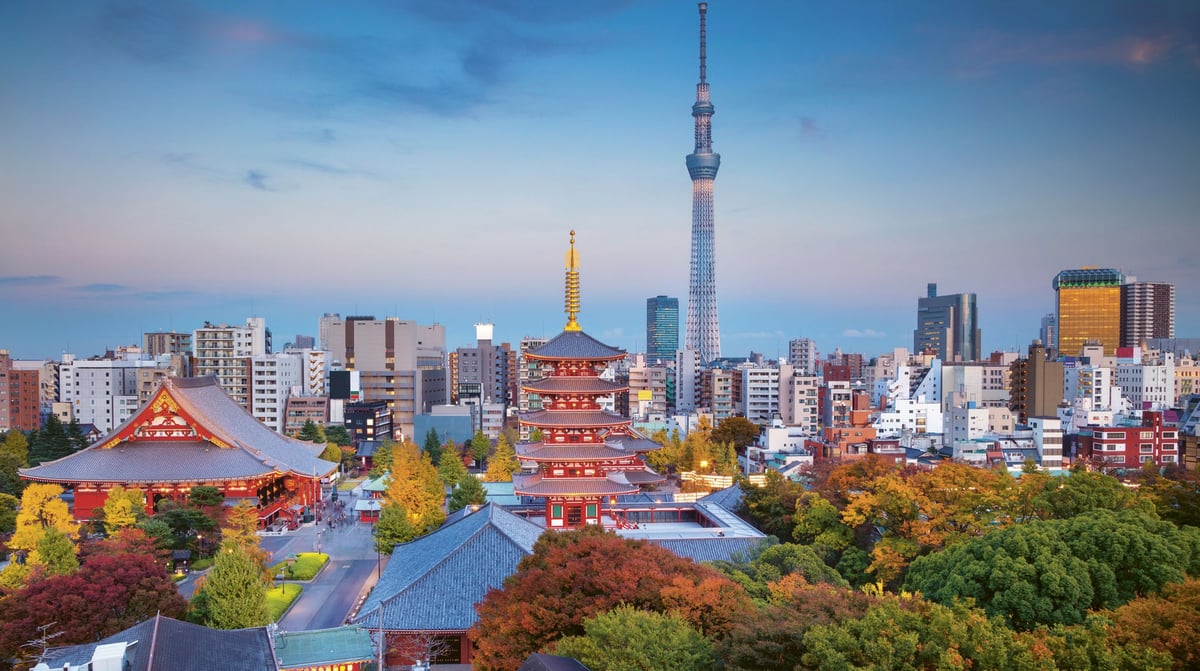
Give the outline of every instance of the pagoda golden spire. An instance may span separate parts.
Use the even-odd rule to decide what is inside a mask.
[[[579,262],[578,253],[575,249],[575,230],[570,230],[570,247],[566,255],[565,263],[566,267],[565,308],[568,319],[563,331],[578,331],[582,330],[576,319],[580,306],[580,290],[578,266]]]

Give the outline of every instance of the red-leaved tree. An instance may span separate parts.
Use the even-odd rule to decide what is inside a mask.
[[[676,611],[709,638],[721,638],[743,614],[750,612],[752,603],[741,588],[718,572],[646,542],[624,539],[594,526],[577,531],[544,534],[535,544],[533,554],[521,561],[517,572],[506,580],[503,589],[490,591],[476,609],[480,618],[471,633],[478,649],[472,665],[483,671],[508,671],[518,667],[529,654],[546,649],[547,645],[565,635],[583,635],[583,620],[623,604],[637,609],[658,612]]]

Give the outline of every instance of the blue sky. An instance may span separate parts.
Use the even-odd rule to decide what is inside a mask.
[[[224,2],[2,3],[0,19],[0,345],[19,357],[87,355],[140,340],[141,332],[264,316],[278,343],[315,331],[321,313],[372,314],[446,324],[449,347],[471,343],[475,321],[493,321],[500,341],[562,329],[562,256],[570,228],[579,233],[585,330],[622,348],[643,350],[645,298],[673,294],[686,306],[692,192],[683,157],[692,150],[692,105],[697,77],[697,4],[683,1],[578,3],[505,0],[363,2]],[[1095,265],[1177,285],[1177,336],[1200,336],[1200,235],[1200,5],[1189,2],[715,2],[709,5],[708,46],[715,149],[724,159],[715,187],[717,272],[724,354],[785,354],[788,338],[811,336],[824,354],[837,347],[870,355],[911,343],[917,299],[932,281],[945,293],[976,292],[985,350],[1024,348],[1053,304],[1051,280],[1060,269]]]

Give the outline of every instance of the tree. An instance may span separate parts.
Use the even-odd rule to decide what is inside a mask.
[[[30,433],[29,442],[29,464],[34,466],[66,456],[74,452],[74,447],[71,440],[57,415],[51,413],[46,419],[41,428]]]
[[[312,420],[307,419],[296,436],[300,440],[315,443],[326,443],[325,433],[322,427]]]
[[[26,587],[0,600],[0,659],[12,659],[26,642],[37,637],[38,626],[52,622],[63,635],[55,640],[55,644],[64,645],[92,642],[116,633],[159,613],[168,617],[181,618],[187,606],[163,566],[152,553],[122,551],[118,541],[110,539],[90,544],[95,549],[87,553],[79,570],[71,574],[52,576],[31,583]]]
[[[5,434],[4,439],[0,444],[0,494],[7,494],[16,497],[20,497],[25,485],[19,475],[19,469],[28,465],[28,442],[24,434],[20,430],[12,429]]]
[[[342,450],[336,443],[328,442],[318,458],[337,464],[340,464],[342,460]]]
[[[534,545],[533,553],[522,560],[516,573],[505,580],[503,589],[490,591],[476,608],[479,618],[471,633],[477,644],[476,668],[485,671],[515,669],[530,653],[545,649],[560,637],[585,634],[583,620],[623,604],[641,610],[663,613],[676,611],[707,637],[719,638],[752,609],[750,601],[739,587],[715,571],[648,543],[621,538],[594,525],[579,530],[544,533]]]
[[[423,445],[423,449],[430,457],[431,461],[435,464],[440,464],[441,451],[442,449],[440,439],[435,428],[431,427],[426,434]]]
[[[103,507],[103,515],[105,532],[110,535],[123,528],[131,527],[146,517],[145,510],[145,496],[140,490],[134,489],[127,490],[119,484],[110,489]]]
[[[258,510],[248,502],[242,501],[229,510],[226,516],[226,524],[221,529],[223,544],[236,547],[241,551],[255,559],[263,573],[269,580],[268,553],[260,547],[258,532]]]
[[[826,583],[842,587],[848,586],[848,582],[832,568],[827,565],[812,547],[787,543],[783,544],[762,544],[744,561],[714,561],[711,565],[742,586],[754,598],[765,601],[770,598],[771,584],[788,576],[800,577],[805,584]]]
[[[803,485],[794,482],[772,469],[766,472],[765,482],[762,487],[756,487],[746,482],[739,484],[743,492],[742,514],[764,533],[783,539],[791,537],[795,523],[794,518],[797,508],[797,503],[806,490]]]
[[[391,468],[392,462],[393,451],[397,444],[394,440],[386,439],[378,444],[372,457],[372,467],[368,475],[372,478],[377,478],[388,472]]]
[[[713,665],[712,643],[678,615],[638,610],[629,606],[621,605],[609,611],[595,615],[583,622],[584,635],[563,637],[554,646],[555,654],[573,657],[593,671],[708,671]]]
[[[1069,476],[1047,480],[1045,490],[1035,496],[1034,505],[1038,516],[1042,518],[1064,519],[1095,510],[1121,510],[1129,508],[1135,503],[1135,498],[1131,491],[1115,478],[1101,473],[1078,470],[1072,470]]]
[[[757,440],[762,430],[759,426],[744,417],[738,416],[732,416],[721,421],[711,434],[712,441],[716,443],[730,443],[739,452]]]
[[[420,536],[437,528],[445,519],[444,505],[445,499],[445,488],[427,453],[423,453],[412,441],[405,441],[394,448],[392,454],[392,467],[384,497],[383,510],[392,505],[402,507]]]
[[[723,669],[730,671],[792,671],[807,650],[804,641],[805,634],[814,626],[820,624],[835,624],[847,619],[859,619],[875,600],[862,592],[851,591],[828,584],[809,585],[802,582],[793,585],[792,589],[736,623],[729,633],[717,646],[717,656]]]
[[[191,489],[188,496],[188,504],[198,509],[215,508],[223,506],[225,498],[220,489],[214,486],[208,485],[199,485]]]
[[[892,598],[874,605],[860,618],[849,618],[836,623],[816,625],[803,637],[806,650],[798,668],[819,670],[832,669],[912,669],[916,670],[955,669],[1023,670],[1037,668],[1033,654],[1018,641],[1014,632],[996,621],[988,619],[983,612],[960,603],[948,607],[918,599],[906,604]]]
[[[374,527],[374,545],[378,552],[390,555],[397,544],[408,542],[420,536],[420,531],[403,505],[384,505]]]
[[[83,434],[80,424],[73,416],[65,429],[66,435],[72,452],[86,448],[89,443],[88,438]]]
[[[853,529],[842,523],[839,511],[832,504],[815,492],[804,492],[796,502],[792,537],[797,543],[813,546],[813,550],[828,561],[850,546],[853,540]]]
[[[1112,636],[1120,644],[1138,643],[1171,655],[1177,671],[1200,668],[1200,650],[1195,643],[1200,640],[1200,580],[1192,578],[1182,583],[1167,585],[1161,594],[1137,598],[1118,608],[1112,615]]]
[[[0,535],[12,533],[15,529],[19,499],[15,496],[5,493],[0,493]]]
[[[451,513],[456,512],[470,505],[481,505],[486,503],[487,492],[478,478],[468,475],[461,479],[450,495],[448,507]]]
[[[511,482],[514,474],[520,472],[521,467],[513,446],[502,434],[497,441],[495,452],[488,461],[484,480],[490,482]]]
[[[462,479],[468,477],[468,472],[456,445],[452,441],[448,441],[442,448],[438,465],[439,477],[446,487],[456,487]]]
[[[15,520],[16,528],[13,536],[9,543],[11,549],[29,551],[30,561],[36,563],[37,544],[47,528],[55,528],[69,538],[74,538],[78,532],[78,525],[71,515],[67,503],[60,498],[64,490],[58,485],[43,483],[31,483],[22,494],[20,509]]]
[[[205,581],[202,590],[205,596],[208,613],[206,625],[218,629],[239,629],[266,625],[269,621],[266,606],[266,589],[269,583],[265,578],[257,558],[239,545],[227,542],[223,544]]]
[[[481,468],[491,449],[491,442],[481,430],[475,433],[470,442],[469,447],[470,452],[474,459],[476,468]]]
[[[69,537],[54,527],[49,527],[43,533],[37,544],[36,552],[31,555],[30,564],[44,567],[44,575],[65,575],[75,572],[79,567],[76,546]]]
[[[344,425],[334,424],[324,428],[325,441],[341,446],[347,446],[352,445],[353,441],[348,430]]]

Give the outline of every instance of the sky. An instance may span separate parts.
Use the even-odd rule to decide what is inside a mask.
[[[315,335],[322,313],[372,314],[446,325],[448,348],[473,344],[475,322],[494,322],[497,342],[557,334],[563,326],[563,257],[573,228],[581,260],[582,328],[612,345],[643,352],[646,298],[665,293],[687,303],[692,190],[683,159],[693,149],[692,105],[698,76],[697,3],[678,0],[579,2],[551,0],[134,2],[0,2],[0,346],[17,358],[87,356],[141,341],[141,333],[265,317],[278,346],[299,334]],[[934,281],[942,293],[976,293],[984,350],[1025,350],[1053,305],[1052,277],[1061,269],[1097,266],[1176,285],[1177,337],[1200,337],[1200,4],[1186,1],[836,2],[713,0],[708,7],[708,79],[714,104],[713,147],[723,158],[714,189],[717,277],[723,355],[786,356],[789,338],[812,337],[820,350],[876,354],[912,344],[917,300]]]

